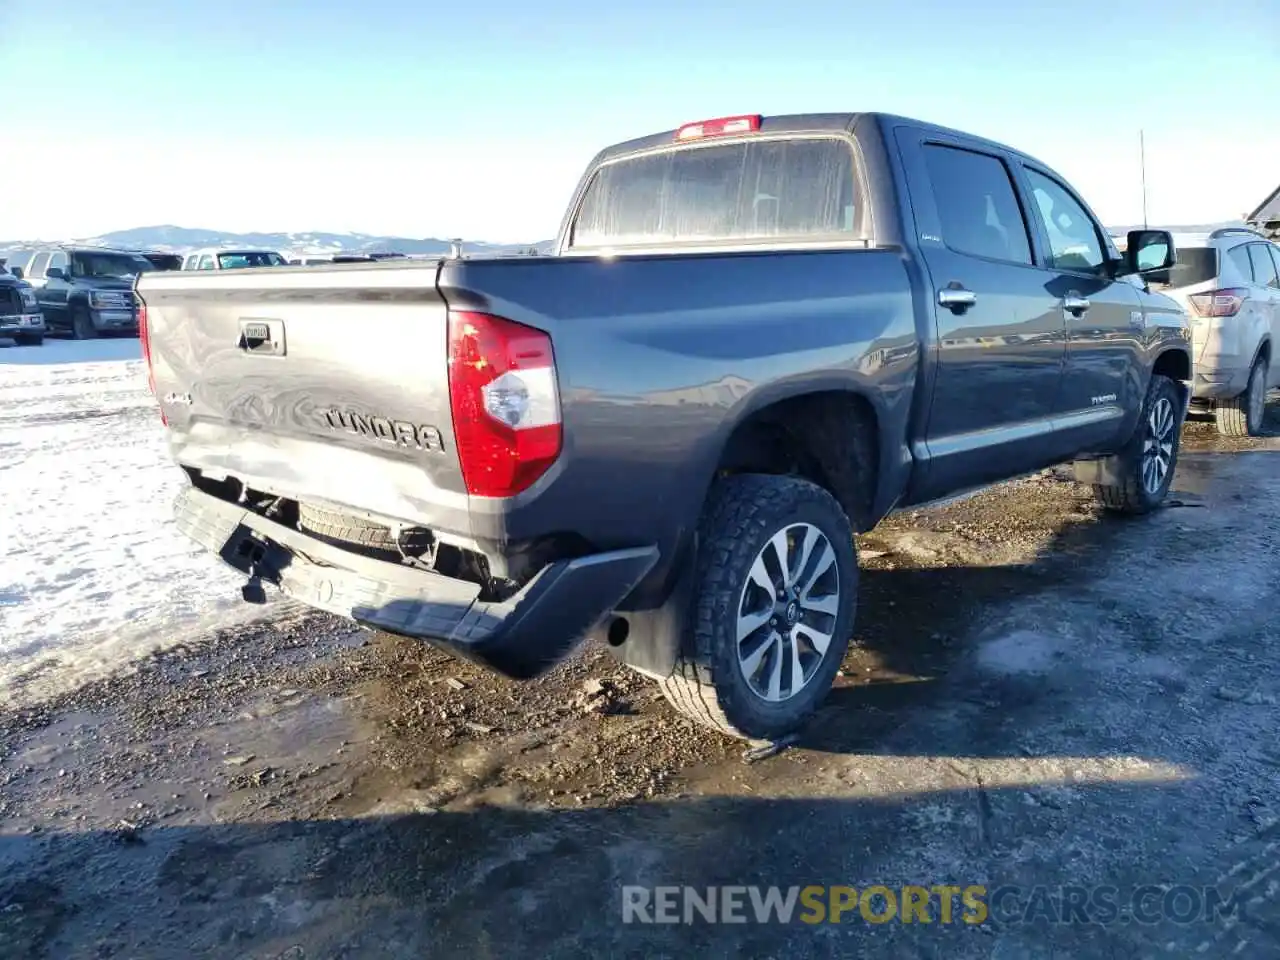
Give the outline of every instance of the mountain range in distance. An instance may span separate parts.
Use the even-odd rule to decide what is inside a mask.
[[[396,252],[408,255],[443,255],[449,252],[452,240],[436,238],[415,238],[348,233],[320,232],[235,232],[167,225],[159,225],[115,231],[89,238],[76,238],[62,242],[121,249],[181,253],[208,247],[220,248],[243,247],[275,250],[286,256],[324,256],[342,253]],[[552,239],[520,244],[504,244],[463,240],[464,252],[487,254],[520,254],[535,249],[539,252],[547,252],[553,244]],[[0,249],[16,249],[47,241],[0,241]]]
[[[415,256],[443,256],[451,250],[451,240],[439,238],[414,238],[356,233],[314,232],[233,232],[165,225],[117,230],[97,237],[58,241],[63,242],[122,249],[183,253],[194,249],[244,247],[276,250],[287,257],[326,256],[342,253],[396,252]],[[555,241],[548,239],[522,244],[507,244],[465,240],[462,247],[467,254],[507,255],[550,252]],[[1205,234],[1222,227],[1243,226],[1242,220],[1204,224],[1160,226],[1180,234]],[[0,241],[0,251],[19,249],[47,241]],[[1141,229],[1141,225],[1107,227],[1112,236],[1124,237],[1128,230]]]

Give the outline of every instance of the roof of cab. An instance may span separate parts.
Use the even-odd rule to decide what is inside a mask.
[[[1035,157],[1008,145],[971,133],[920,120],[883,112],[843,112],[762,116],[759,132],[763,134],[831,132],[852,132],[859,120],[866,118],[888,127],[907,125],[918,127],[941,136],[958,137],[1010,153],[1049,169],[1047,164]],[[593,163],[599,163],[632,153],[676,145],[677,128],[608,146],[598,154]]]

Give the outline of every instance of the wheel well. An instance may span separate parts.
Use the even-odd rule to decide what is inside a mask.
[[[1153,367],[1153,375],[1160,375],[1176,381],[1187,381],[1191,379],[1191,360],[1184,352],[1176,350],[1169,350],[1158,356]]]
[[[800,476],[823,487],[838,500],[856,530],[863,531],[870,528],[879,472],[878,420],[873,405],[861,395],[846,391],[825,391],[788,398],[754,412],[736,427],[722,450],[716,473],[717,478],[742,472]]]
[[[1268,365],[1270,365],[1271,359],[1271,341],[1268,339],[1264,339],[1258,350],[1257,358],[1264,359]]]

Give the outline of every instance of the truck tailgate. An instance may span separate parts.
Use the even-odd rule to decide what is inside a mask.
[[[137,290],[145,305],[156,394],[168,421],[171,451],[178,462],[216,477],[234,476],[253,488],[292,498],[324,502],[467,535],[467,497],[453,438],[448,388],[446,307],[437,290],[438,265],[434,262],[243,270],[213,273],[163,272],[143,274]]]

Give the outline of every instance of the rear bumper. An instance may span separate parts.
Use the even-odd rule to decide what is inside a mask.
[[[1200,400],[1228,399],[1238,396],[1244,392],[1247,387],[1251,368],[1247,365],[1238,368],[1226,367],[1213,368],[1206,365],[1197,365],[1193,385],[1195,399]]]
[[[556,562],[542,569],[520,592],[500,604],[478,600],[479,586],[427,571],[353,554],[190,487],[179,496],[175,509],[178,529],[236,569],[275,584],[287,595],[307,605],[355,620],[362,625],[424,640],[509,677],[528,680],[554,667],[633,590],[659,559],[657,546],[647,546]]]

